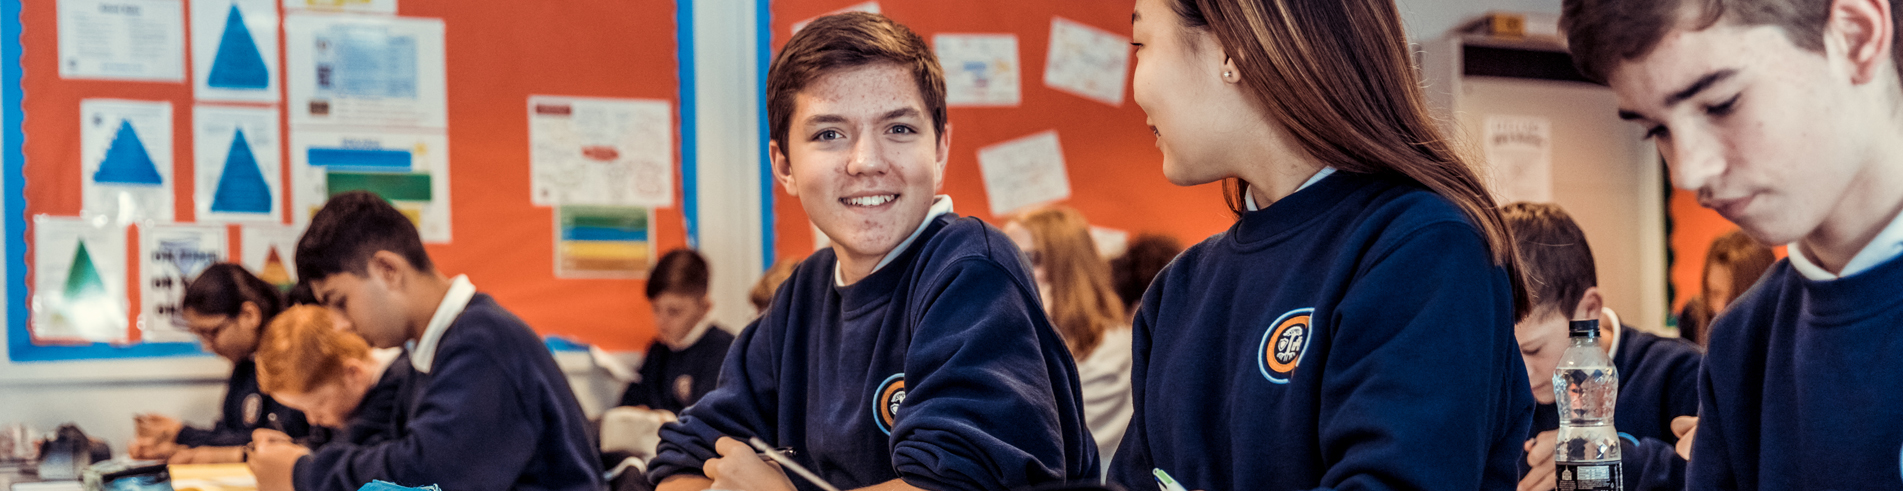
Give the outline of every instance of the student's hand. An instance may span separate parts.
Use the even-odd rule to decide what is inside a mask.
[[[667,478],[656,487],[656,491],[702,491],[712,489],[713,481],[705,477],[687,474],[678,474]]]
[[[293,470],[298,460],[311,452],[308,448],[296,444],[284,433],[266,429],[255,430],[246,461],[247,465],[256,478],[259,491],[294,491]]]
[[[142,460],[168,460],[180,450],[179,446],[171,440],[162,440],[146,437],[136,437],[128,446],[128,453],[133,459]]]
[[[1678,438],[1676,449],[1676,454],[1689,463],[1692,447],[1699,420],[1697,416],[1680,416],[1673,419],[1671,423],[1671,429]]]
[[[729,437],[722,437],[716,442],[715,449],[722,457],[707,460],[701,469],[712,481],[711,489],[724,489],[754,491],[791,491],[795,489],[790,480],[777,464],[762,461],[751,446]]]
[[[1551,491],[1557,488],[1554,454],[1556,449],[1557,429],[1540,433],[1526,442],[1524,448],[1527,455],[1527,461],[1531,468],[1527,475],[1518,483],[1517,491]]]

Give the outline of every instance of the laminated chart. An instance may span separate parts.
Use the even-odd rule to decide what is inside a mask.
[[[301,228],[286,226],[262,225],[246,225],[241,230],[241,263],[261,279],[285,291],[291,290],[296,280],[296,266],[294,258],[296,243],[302,232]]]
[[[224,0],[194,3],[191,10],[192,44],[195,95],[201,100],[257,102],[275,102],[279,101],[278,60],[278,18],[276,0]]]
[[[66,79],[99,79],[153,82],[183,82],[185,78],[184,63],[184,6],[181,0],[58,0],[58,29],[59,77]]]
[[[946,101],[949,106],[1018,106],[1021,99],[1018,37],[1012,34],[937,34],[932,37],[935,52],[944,68],[947,87]]]
[[[297,131],[292,134],[293,215],[295,224],[305,225],[330,197],[341,193],[360,190],[372,192],[389,201],[416,224],[423,240],[432,243],[445,243],[451,240],[450,219],[449,172],[446,135],[440,133],[416,134],[334,131]]]
[[[1067,171],[1057,132],[1050,130],[980,148],[978,158],[991,213],[995,216],[1005,216],[1031,206],[1069,198],[1071,193]]]
[[[599,206],[555,206],[554,210],[555,236],[555,272],[557,278],[645,278],[654,258],[651,209],[637,207]]]
[[[173,221],[172,159],[173,155],[172,106],[167,102],[95,99],[81,101],[82,215],[107,217],[122,225],[141,220]]]
[[[195,338],[182,317],[180,305],[186,286],[208,267],[227,258],[226,228],[220,225],[158,225],[141,228],[140,273],[141,297],[140,326],[143,342],[192,342]]]
[[[1052,17],[1049,48],[1043,82],[1049,87],[1101,102],[1114,107],[1122,107],[1126,78],[1129,72],[1130,38],[1061,17]]]
[[[283,0],[283,7],[287,10],[306,10],[320,12],[341,12],[387,14],[395,14],[397,10],[398,0]]]
[[[281,219],[282,193],[278,110],[274,108],[256,108],[200,105],[194,108],[196,208],[197,220],[203,222],[277,222]]]
[[[444,22],[437,19],[358,15],[315,15],[295,14],[284,17],[290,123],[295,127],[313,125],[374,126],[441,129],[447,127]]]
[[[531,144],[531,203],[543,206],[562,204],[671,207],[674,201],[675,136],[673,130],[673,110],[668,102],[659,100],[531,96],[528,100]]]
[[[85,343],[97,342],[122,343],[128,339],[126,228],[101,217],[89,219],[59,218],[36,216],[34,222],[33,289],[29,306],[32,313],[31,331],[34,344]]]

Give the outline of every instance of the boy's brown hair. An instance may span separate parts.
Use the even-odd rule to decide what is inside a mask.
[[[909,28],[881,15],[861,12],[851,12],[822,17],[808,24],[790,39],[771,65],[766,84],[767,108],[771,139],[786,145],[797,94],[820,77],[838,70],[882,63],[896,64],[911,72],[933,123],[934,136],[943,135],[947,119],[946,86],[942,68],[930,46]]]
[[[1824,32],[1833,0],[1564,0],[1560,28],[1566,33],[1576,67],[1588,78],[1604,83],[1620,63],[1641,58],[1649,54],[1669,31],[1683,24],[1692,31],[1709,28],[1721,22],[1732,22],[1746,26],[1772,25],[1780,28],[1793,44],[1799,48],[1819,53],[1824,51]],[[1894,36],[1892,57],[1903,74],[1903,36]],[[1898,23],[1899,17],[1892,12],[1892,29],[1903,34],[1903,24]]]
[[[1596,265],[1585,235],[1568,213],[1556,204],[1518,202],[1503,206],[1501,213],[1507,229],[1511,232],[1530,286],[1533,313],[1552,308],[1562,316],[1572,317],[1587,289],[1597,286]]]

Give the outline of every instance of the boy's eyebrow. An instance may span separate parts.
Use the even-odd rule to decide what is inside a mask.
[[[907,107],[886,112],[878,120],[883,121],[908,117],[915,117],[921,114],[917,108]]]
[[[1688,99],[1709,88],[1713,85],[1737,74],[1737,69],[1722,69],[1704,75],[1682,89],[1667,96],[1663,101],[1665,106],[1673,106]]]
[[[849,123],[850,119],[844,116],[835,114],[820,114],[809,117],[803,123],[807,125],[822,124],[838,124]],[[876,120],[883,121],[908,117],[914,117],[918,116],[922,113],[915,107],[907,107],[889,111],[881,115]]]
[[[1139,12],[1135,12],[1133,11],[1131,19],[1133,24],[1140,20],[1140,14]]]

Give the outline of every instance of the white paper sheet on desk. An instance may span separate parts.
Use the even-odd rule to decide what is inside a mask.
[[[196,98],[207,101],[278,102],[280,97],[277,0],[196,1],[191,10],[193,84]]]
[[[451,239],[448,139],[442,131],[424,130],[413,132],[379,131],[367,129],[294,129],[291,133],[292,217],[295,224],[304,227],[330,197],[330,174],[391,174],[429,179],[429,195],[427,199],[412,199],[379,193],[414,222],[425,243],[448,243]]]
[[[34,225],[33,276],[35,280],[30,305],[32,312],[32,335],[35,342],[123,342],[128,338],[127,321],[128,304],[125,228],[102,217],[85,219],[36,216]]]
[[[397,13],[398,0],[284,0],[283,5],[286,10],[306,10],[322,12],[341,12],[387,14],[393,14]]]
[[[173,110],[170,102],[103,99],[86,99],[81,101],[81,154],[82,216],[103,215],[123,225],[142,220],[173,222]]]
[[[377,126],[412,128],[447,128],[444,23],[439,19],[362,15],[330,15],[294,13],[285,17],[287,101],[292,126],[317,125]]]
[[[664,100],[592,98],[533,95],[527,99],[531,148],[531,202],[537,206],[582,205],[672,207],[674,200],[675,143],[672,106]]]
[[[841,13],[852,12],[883,13],[880,4],[876,1],[870,1],[856,4],[855,4],[814,17],[796,22],[791,26],[790,34],[796,34],[806,26],[819,17]]]
[[[181,317],[180,305],[186,285],[212,264],[228,260],[226,227],[219,225],[154,225],[141,228],[140,271],[141,305],[140,316],[141,340],[147,342],[193,342],[195,338]]]
[[[184,63],[184,9],[181,0],[58,0],[58,30],[59,74],[62,79],[101,79],[166,82],[183,82],[185,78]]]
[[[947,86],[946,101],[949,106],[1018,106],[1021,99],[1021,79],[1017,36],[1010,34],[938,34],[933,36],[934,50],[944,68]]]
[[[282,216],[283,200],[281,142],[278,111],[274,108],[199,105],[194,107],[194,158],[195,184],[194,203],[198,222],[279,222]]]
[[[995,216],[1003,216],[1033,205],[1064,199],[1070,196],[1067,172],[1057,132],[1053,129],[979,149],[978,155],[991,213]]]
[[[1049,50],[1043,80],[1047,86],[1117,107],[1122,106],[1126,79],[1129,70],[1130,38],[1061,17],[1053,16],[1050,33]]]

